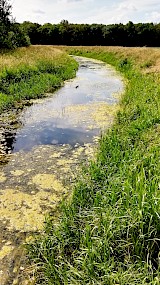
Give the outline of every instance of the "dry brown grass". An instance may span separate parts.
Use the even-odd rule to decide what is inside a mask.
[[[82,47],[76,46],[78,47],[58,47],[61,49],[69,50],[72,48],[80,50],[86,50],[96,52],[111,52],[118,56],[119,58],[119,56],[123,58],[130,58],[135,66],[139,67],[140,68],[145,72],[153,72],[160,73],[160,49],[158,48],[138,47],[130,47],[110,46],[105,46],[107,47],[100,46],[92,47],[88,46],[86,47]]]
[[[6,54],[0,54],[0,71],[6,68],[11,67],[15,68],[23,64],[31,65],[35,65],[36,61],[41,59],[55,59],[55,61],[61,62],[65,59],[62,54],[62,50],[68,51],[73,47],[59,46],[47,46],[35,45],[37,46],[32,46],[25,48],[20,48],[13,52],[10,52]],[[134,47],[121,47],[113,46],[103,47],[99,46],[93,47],[88,46],[86,47],[78,47],[80,46],[74,48],[91,51],[98,52],[111,52],[118,56],[120,56],[123,58],[130,58],[136,66],[141,68],[145,72],[155,72],[160,73],[160,48]]]
[[[102,48],[104,47],[100,48],[103,50],[103,49],[108,51],[113,52],[116,54],[120,54],[123,57],[128,57],[132,59],[135,64],[140,66],[141,68],[145,69],[146,72],[160,72],[160,49],[156,48],[138,47],[133,48],[123,47],[108,47]]]
[[[51,60],[55,59],[58,63],[64,62],[65,58],[62,53],[63,52],[58,49],[52,46],[29,46],[31,47],[18,48],[17,50],[3,54],[0,54],[0,71],[4,70],[6,68],[16,68],[20,66],[21,65],[27,65],[34,66],[37,61],[42,59]]]

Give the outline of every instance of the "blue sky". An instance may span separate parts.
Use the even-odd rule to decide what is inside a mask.
[[[12,0],[12,13],[18,22],[29,21],[38,23],[42,24],[47,23],[58,23],[63,19],[67,20],[71,23],[90,23],[88,24],[96,23],[103,24],[122,23],[126,24],[129,20],[135,23],[141,22],[145,23],[146,22],[160,23],[160,1],[154,0],[133,0],[129,1],[125,0],[88,0]]]

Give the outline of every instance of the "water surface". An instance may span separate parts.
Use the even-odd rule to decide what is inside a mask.
[[[105,105],[110,106],[116,103],[118,99],[113,95],[117,92],[121,92],[123,87],[121,79],[115,76],[113,69],[107,68],[105,64],[101,62],[84,59],[85,58],[76,57],[76,59],[79,63],[79,68],[76,79],[70,80],[58,91],[50,98],[40,101],[24,111],[21,116],[20,119],[22,123],[22,128],[18,130],[12,148],[14,152],[21,150],[29,150],[36,145],[58,145],[69,144],[73,146],[77,143],[81,145],[92,141],[94,136],[99,134],[101,126],[101,118],[97,118],[98,114]]]

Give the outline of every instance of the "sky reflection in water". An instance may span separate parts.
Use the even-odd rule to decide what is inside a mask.
[[[73,146],[77,143],[81,145],[92,141],[94,136],[99,134],[100,128],[98,124],[94,119],[93,114],[98,104],[107,104],[111,105],[116,103],[117,99],[113,94],[117,92],[121,92],[123,89],[123,84],[121,80],[112,69],[107,67],[103,63],[84,58],[76,57],[76,59],[79,63],[79,69],[77,73],[77,77],[65,83],[65,85],[50,97],[42,100],[23,111],[20,119],[22,123],[22,128],[18,130],[15,139],[13,146],[13,152],[16,152],[20,150],[30,150],[33,146],[40,145],[58,145],[69,144]]]

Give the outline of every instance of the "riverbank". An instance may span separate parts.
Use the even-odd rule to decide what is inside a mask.
[[[35,243],[29,246],[31,259],[37,264],[37,269],[40,274],[41,284],[127,284],[159,284],[159,263],[160,209],[159,188],[160,166],[159,162],[160,106],[160,73],[160,53],[158,49],[143,49],[93,47],[77,48],[68,48],[68,51],[73,54],[96,58],[113,65],[116,69],[122,73],[126,81],[126,90],[121,100],[120,107],[113,127],[104,134],[100,140],[98,152],[88,166],[83,168],[75,185],[71,201],[63,204],[61,208],[61,216],[58,227],[51,219],[47,221],[44,235],[39,238]]]
[[[31,282],[34,278],[28,275],[28,270],[24,253],[22,250],[22,246],[30,237],[43,231],[43,226],[45,217],[48,213],[55,217],[58,212],[60,202],[65,198],[72,194],[72,185],[80,164],[94,152],[97,144],[98,134],[111,125],[118,108],[117,104],[120,94],[123,90],[123,85],[122,78],[111,68],[100,61],[79,57],[74,57],[78,63],[79,67],[75,78],[66,81],[63,87],[46,97],[36,100],[31,100],[31,106],[24,106],[23,110],[10,109],[6,113],[2,113],[0,117],[0,125],[3,121],[5,126],[1,125],[0,134],[0,149],[2,161],[0,168],[0,218],[1,222],[0,231],[0,284],[5,285],[9,283],[20,284]],[[12,125],[7,121],[12,117]]]
[[[64,80],[74,77],[78,67],[76,62],[65,53],[64,52],[54,48],[51,46],[32,46],[25,48],[20,48],[15,50],[0,54],[0,113],[5,110],[13,107],[18,108],[22,108],[26,104],[28,100],[42,97],[46,92],[52,92],[58,88],[62,85]]]
[[[12,150],[10,146],[14,139],[17,129],[21,127],[21,124],[18,118],[19,117],[24,106],[32,105],[33,101],[31,99],[41,98],[61,87],[65,79],[66,80],[75,77],[78,65],[72,58],[68,56],[66,52],[62,51],[51,46],[32,46],[25,48],[21,48],[11,51],[0,53],[0,124],[1,128],[0,133],[0,164],[8,162],[8,158],[5,154],[10,154]]]

